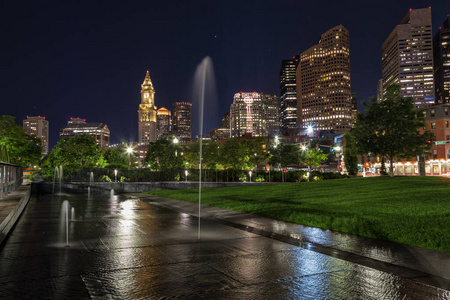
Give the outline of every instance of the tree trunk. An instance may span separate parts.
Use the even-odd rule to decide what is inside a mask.
[[[394,156],[390,155],[390,168],[389,166],[390,172],[390,177],[393,177],[394,176],[393,171],[393,161],[392,157]]]

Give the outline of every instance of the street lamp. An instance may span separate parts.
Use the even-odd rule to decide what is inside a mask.
[[[251,182],[252,173],[251,169],[249,172],[250,182]]]
[[[179,142],[179,141],[176,137],[173,139],[173,142],[176,146]],[[177,148],[175,151],[175,156],[177,156]]]
[[[185,182],[187,182],[188,172],[188,170],[185,170]]]
[[[115,182],[117,182],[117,178],[118,170],[116,169],[114,170],[115,178]]]
[[[130,157],[133,150],[131,147],[128,147],[127,150],[129,161],[129,170],[131,167],[131,161]]]

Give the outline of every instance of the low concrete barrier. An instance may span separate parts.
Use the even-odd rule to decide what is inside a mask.
[[[63,190],[69,190],[73,192],[86,193],[89,187],[96,190],[103,190],[106,192],[112,190],[116,193],[133,193],[154,190],[163,190],[186,189],[196,189],[200,186],[198,182],[184,182],[176,181],[174,182],[125,182],[121,183],[109,182],[95,182],[91,184],[89,182],[63,183],[62,186]],[[248,185],[271,184],[263,182],[261,183],[238,182],[202,182],[202,188],[224,187],[241,186]],[[52,189],[51,183],[46,183],[46,191],[51,191]]]
[[[0,245],[1,245],[22,213],[26,206],[29,201],[30,197],[31,188],[29,187],[26,193],[22,196],[20,200],[15,207],[1,223],[0,226]]]

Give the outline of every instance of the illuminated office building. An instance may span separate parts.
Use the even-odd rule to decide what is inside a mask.
[[[147,71],[143,84],[141,86],[141,103],[139,104],[138,115],[138,140],[140,144],[148,144],[156,140],[156,112],[157,108],[154,100],[155,90],[150,78],[149,71]]]
[[[174,102],[173,118],[172,125],[173,123],[172,135],[182,142],[192,141],[192,103],[186,102]]]
[[[263,107],[263,116],[262,120],[265,131],[265,136],[277,136],[281,135],[281,125],[282,127],[280,116],[280,105],[279,98],[274,94],[261,94],[261,98]]]
[[[382,45],[382,70],[383,90],[384,94],[388,85],[393,83],[400,84],[401,88],[401,95],[404,97],[412,97],[416,107],[422,107],[435,103],[435,97],[433,73],[433,46],[432,31],[431,8],[425,8],[423,9],[410,9],[403,19],[394,29]]]
[[[291,60],[283,60],[281,64],[280,75],[280,96],[282,131],[283,129],[284,134],[290,134],[288,133],[294,131],[298,128],[297,117],[297,93],[296,72],[299,62],[299,55],[295,55]]]
[[[434,73],[435,89],[436,103],[450,103],[450,16],[447,17],[442,28],[441,26],[438,31],[433,40],[434,48]]]
[[[156,114],[157,120],[156,125],[157,123],[157,139],[163,138],[168,136],[171,135],[172,131],[172,119],[170,110],[167,109],[163,107],[159,108],[161,109],[158,109]]]
[[[27,119],[23,120],[23,128],[26,133],[31,135],[32,134],[41,139],[42,141],[42,154],[45,155],[48,153],[49,141],[49,123],[45,118],[40,116],[32,117],[27,116]]]
[[[300,61],[297,70],[297,101],[298,123],[303,129],[310,125],[315,131],[323,131],[335,134],[340,134],[350,130],[353,124],[352,101],[350,72],[349,32],[344,26],[340,25],[330,29],[322,35],[318,43],[304,52],[300,54]]]
[[[87,134],[93,137],[102,148],[108,147],[110,143],[110,131],[107,125],[103,123],[87,123],[85,119],[77,118],[71,118],[66,126],[60,130],[60,138],[70,138],[76,135],[83,134]]]
[[[230,125],[231,137],[240,137],[246,134],[250,134],[253,136],[265,136],[264,114],[261,94],[255,92],[251,93],[245,93],[241,92],[234,95],[234,100],[230,108]]]

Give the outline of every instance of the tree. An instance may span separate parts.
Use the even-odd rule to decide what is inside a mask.
[[[345,166],[349,175],[357,175],[358,171],[358,154],[354,137],[350,132],[347,132],[344,136],[345,145],[344,152],[344,160]]]
[[[367,154],[375,156],[388,157],[390,161],[390,175],[393,176],[393,167],[394,159],[399,158],[407,158],[423,154],[431,148],[431,143],[427,142],[433,139],[433,132],[426,130],[421,133],[421,129],[426,125],[424,111],[414,109],[414,103],[412,97],[403,98],[400,93],[400,85],[393,84],[387,87],[386,94],[386,100],[379,103],[373,98],[370,99],[368,105],[364,103],[366,110],[366,114],[358,113],[353,133],[359,154]]]
[[[39,164],[42,154],[42,140],[33,135],[28,135],[19,125],[15,124],[15,118],[12,116],[0,116],[0,144],[6,147],[10,163],[22,166],[23,167],[27,167]]]
[[[270,165],[285,167],[289,165],[299,165],[300,155],[299,148],[297,145],[287,144],[280,144],[276,146],[278,147],[274,147],[269,150],[270,157],[269,162]]]
[[[166,170],[174,168],[182,168],[182,163],[181,150],[178,146],[173,140],[173,137],[166,138],[162,138],[150,143],[145,157],[143,163],[150,166],[153,170],[160,171]]]
[[[313,148],[308,151],[302,156],[300,158],[301,163],[309,169],[311,168],[315,168],[321,166],[322,162],[323,162],[327,159],[327,155],[325,154],[320,150]]]
[[[103,156],[106,162],[107,166],[107,167],[114,168],[127,168],[128,166],[128,158],[126,153],[126,149],[122,146],[120,146],[116,147],[106,148],[103,153]]]
[[[220,159],[222,163],[225,167],[230,168],[236,170],[248,170],[262,163],[267,157],[267,155],[264,151],[263,146],[265,143],[265,138],[256,138],[252,140],[242,139],[229,139],[225,142],[224,146],[220,148]]]
[[[95,139],[89,135],[85,134],[81,134],[70,138],[66,138],[59,141],[54,148],[43,160],[42,166],[48,168],[53,168],[62,165],[71,169],[78,169],[86,167],[103,167],[103,158],[101,148],[97,143]]]

